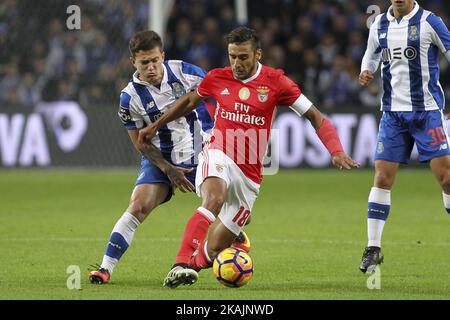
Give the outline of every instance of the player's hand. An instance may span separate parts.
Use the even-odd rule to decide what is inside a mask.
[[[366,70],[362,72],[361,73],[359,76],[359,84],[363,86],[366,86],[374,77],[372,72],[367,70]]]
[[[157,132],[157,128],[153,125],[150,125],[146,127],[139,130],[138,143],[143,146],[149,145],[151,143],[151,139],[155,136]]]
[[[193,168],[188,169],[171,165],[164,171],[174,186],[178,188],[183,192],[193,192],[195,189],[194,185],[187,179],[185,175],[193,170]]]
[[[344,152],[340,152],[332,157],[332,164],[341,170],[343,169],[347,169],[349,170],[353,168],[357,168],[361,165],[346,154]]]
[[[446,113],[445,120],[449,120],[450,118],[450,113],[448,113],[447,115]]]

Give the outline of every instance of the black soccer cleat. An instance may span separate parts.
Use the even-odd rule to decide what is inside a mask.
[[[376,267],[383,262],[384,258],[380,248],[378,247],[366,247],[363,254],[361,263],[359,267],[360,271],[364,273],[369,272],[367,273],[372,273],[374,272]]]
[[[195,270],[190,268],[184,264],[175,264],[169,272],[163,282],[163,286],[173,289],[181,285],[191,285],[195,283],[198,279],[198,274]]]

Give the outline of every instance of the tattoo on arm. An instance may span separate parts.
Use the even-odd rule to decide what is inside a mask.
[[[139,149],[140,153],[146,158],[151,161],[160,169],[164,172],[165,172],[165,170],[169,164],[162,154],[161,151],[152,144],[151,144],[144,149]]]

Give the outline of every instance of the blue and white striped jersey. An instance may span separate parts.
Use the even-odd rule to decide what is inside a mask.
[[[195,90],[206,74],[202,69],[194,65],[178,60],[171,60],[163,62],[164,75],[159,88],[146,82],[139,80],[137,72],[133,75],[133,80],[121,91],[119,115],[125,127],[129,130],[137,130],[144,127],[158,119],[177,99],[187,92]],[[202,148],[202,137],[209,132],[213,125],[213,121],[203,101],[194,111],[183,117],[169,123],[161,128],[152,140],[153,144],[160,149],[165,159],[175,164],[188,163],[194,164],[194,158]]]
[[[439,82],[439,64],[438,59],[439,51],[444,53],[450,61],[450,34],[442,19],[429,11],[425,10],[416,3],[413,12],[397,20],[392,13],[392,7],[385,13],[377,16],[370,29],[367,49],[362,62],[361,72],[367,70],[375,73],[381,60],[382,68],[381,72],[384,92],[381,103],[381,111],[425,111],[443,109],[445,105],[444,93]]]

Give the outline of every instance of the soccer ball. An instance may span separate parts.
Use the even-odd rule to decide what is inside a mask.
[[[217,280],[222,284],[228,287],[239,287],[243,286],[249,282],[253,275],[253,262],[250,256],[244,251],[235,247],[231,247],[224,250],[218,254],[213,263],[213,273]]]

